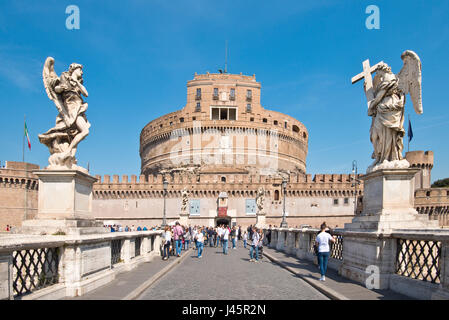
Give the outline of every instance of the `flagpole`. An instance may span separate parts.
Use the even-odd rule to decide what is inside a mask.
[[[26,162],[24,160],[24,151],[25,147],[24,149],[25,141],[25,131],[26,115],[24,115],[24,120],[23,135],[23,139],[22,143],[23,141],[22,145],[23,143],[22,154],[22,162]]]
[[[409,152],[410,138],[409,133],[408,136],[408,152]],[[410,129],[410,114],[408,114],[409,124],[409,131]]]

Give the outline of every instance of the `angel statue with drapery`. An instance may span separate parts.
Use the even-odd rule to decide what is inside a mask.
[[[88,93],[83,84],[83,66],[76,63],[71,64],[68,71],[64,72],[58,77],[54,70],[54,58],[48,57],[45,62],[43,70],[43,81],[48,97],[54,102],[59,113],[56,119],[56,125],[45,133],[39,135],[39,140],[49,148],[50,153],[48,169],[72,169],[86,171],[85,169],[78,166],[75,156],[78,144],[89,134],[90,123],[88,122],[85,113],[89,104],[84,102],[82,96],[88,97]]]
[[[370,130],[370,139],[373,145],[374,150],[372,156],[374,162],[367,168],[367,173],[382,169],[407,168],[410,166],[407,160],[402,156],[403,146],[403,138],[405,134],[404,125],[404,109],[406,100],[406,96],[409,92],[416,114],[423,114],[421,83],[421,60],[415,52],[408,50],[401,55],[404,64],[400,72],[397,74],[392,73],[391,68],[386,64],[381,62],[372,67],[369,66],[369,59],[363,63],[364,68],[364,72],[354,77],[351,81],[354,83],[364,78],[365,80],[364,87],[368,102],[368,115],[372,117],[372,122]],[[372,81],[371,77],[371,73],[377,73]]]

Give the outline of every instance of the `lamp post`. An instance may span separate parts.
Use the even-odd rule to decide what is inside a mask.
[[[162,227],[165,227],[167,225],[166,222],[166,196],[168,184],[168,182],[164,176],[163,184],[163,188],[164,192],[163,197],[164,195],[164,201],[163,216],[163,220]]]
[[[283,201],[283,217],[282,221],[280,225],[281,228],[288,228],[288,225],[286,219],[285,212],[286,214],[285,207],[285,198],[287,182],[285,178],[284,178],[282,182],[283,194],[284,192]]]
[[[354,207],[355,205],[354,211],[355,216],[357,213],[358,198],[357,195],[357,185],[360,184],[360,180],[358,179],[357,178],[358,173],[357,172],[357,161],[355,160],[353,160],[352,165],[352,173],[354,174],[353,181],[354,181],[352,185],[351,186],[355,188],[354,195]]]

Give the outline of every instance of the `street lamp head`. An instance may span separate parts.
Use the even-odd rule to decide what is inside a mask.
[[[163,189],[166,190],[167,190],[168,185],[168,181],[164,178],[163,185]]]
[[[287,183],[286,179],[283,179],[282,184],[282,188],[285,189],[287,185]]]

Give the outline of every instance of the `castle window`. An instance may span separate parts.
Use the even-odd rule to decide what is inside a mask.
[[[236,107],[211,107],[211,120],[236,120]]]
[[[173,123],[171,120],[169,124],[171,126]]]
[[[273,125],[278,125],[278,121],[276,120],[275,119],[273,123],[275,124]]]
[[[164,125],[160,124],[160,128],[164,127],[162,126]]]
[[[200,214],[200,200],[198,199],[189,199],[190,208],[190,212],[189,210],[191,216],[199,216]]]
[[[197,102],[195,110],[195,112],[200,112],[201,110],[201,106],[200,102]]]
[[[247,104],[246,108],[246,112],[251,112],[251,104]]]
[[[287,125],[288,123],[286,120],[284,123],[284,128],[287,129]]]
[[[245,201],[246,207],[246,211],[245,209],[247,215],[255,215],[257,212],[256,200],[254,199],[246,199]]]
[[[192,121],[195,121],[196,119],[196,117],[192,117]]]
[[[184,118],[182,117],[179,119],[182,124],[184,122]]]
[[[225,183],[226,181],[226,177],[221,177],[221,182]]]
[[[263,118],[263,123],[267,123],[267,119],[265,118]]]
[[[220,120],[227,120],[228,118],[228,109],[224,108],[223,108],[221,109],[220,110]]]
[[[251,122],[254,122],[254,118],[252,116],[250,119]]]
[[[295,125],[293,125],[292,128],[293,132],[299,133],[299,127]]]
[[[253,100],[252,99],[252,90],[247,90],[246,100],[249,101]]]
[[[430,191],[427,191],[426,194],[427,197],[430,197]]]
[[[214,100],[218,100],[219,95],[218,88],[214,88],[213,94],[213,98]]]
[[[339,199],[337,198],[335,199],[333,199],[333,203],[334,205],[338,205],[339,203]]]
[[[274,201],[279,201],[280,195],[279,190],[275,190],[274,195]]]
[[[307,137],[306,133],[304,131],[303,136],[303,138],[306,139]]]
[[[196,100],[201,100],[201,88],[197,88],[196,91]]]
[[[235,100],[235,88],[231,88],[230,91],[230,100]]]
[[[349,198],[344,198],[344,204],[347,205],[349,204]]]

